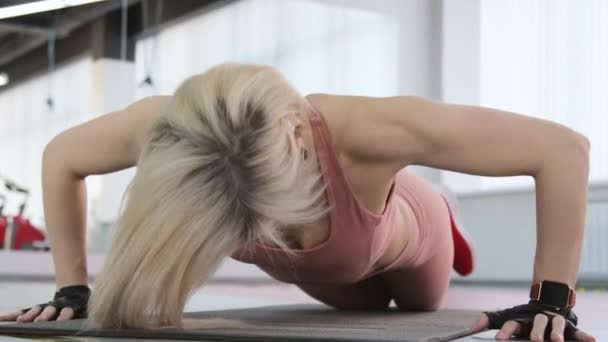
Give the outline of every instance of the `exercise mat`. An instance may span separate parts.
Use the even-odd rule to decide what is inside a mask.
[[[446,341],[469,335],[467,329],[479,315],[479,311],[455,310],[442,310],[434,312],[402,312],[393,307],[383,311],[337,310],[321,304],[296,304],[240,309],[220,310],[184,313],[184,328],[167,327],[152,329],[90,329],[85,326],[86,320],[80,320],[0,324],[0,334],[10,335],[47,336],[84,336],[165,339],[216,341]]]

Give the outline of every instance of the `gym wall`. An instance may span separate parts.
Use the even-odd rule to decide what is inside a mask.
[[[91,119],[95,114],[93,110],[93,62],[90,55],[84,54],[59,65],[53,74],[34,77],[4,91],[0,92],[0,154],[2,158],[0,174],[29,189],[30,195],[25,214],[37,225],[43,225],[41,175],[42,153],[47,143],[55,136],[67,128]],[[5,212],[14,212],[21,201],[17,194],[6,202]],[[89,184],[89,199],[94,200],[100,192],[99,186],[93,182]],[[50,98],[52,105],[47,104]]]

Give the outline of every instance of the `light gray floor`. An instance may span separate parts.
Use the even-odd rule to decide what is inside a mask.
[[[185,311],[198,311],[302,303],[315,303],[316,301],[307,296],[294,286],[276,283],[268,285],[246,285],[212,284],[206,286],[194,295],[186,305]],[[527,294],[525,289],[494,288],[481,287],[457,286],[452,285],[444,303],[444,308],[454,308],[486,310],[497,308],[504,308],[523,303]],[[608,328],[606,324],[608,320],[608,293],[593,291],[586,291],[577,293],[578,301],[575,311],[580,319],[579,327],[594,335],[597,341],[608,341]],[[5,282],[0,284],[0,313],[7,313],[19,308],[48,301],[55,289],[54,283],[11,283]],[[474,336],[457,340],[461,342],[466,341],[485,341],[494,340],[495,330],[478,334]],[[92,338],[69,338],[70,341],[100,342],[106,340],[114,342],[120,339]],[[25,340],[0,335],[0,342],[19,341]],[[128,341],[139,341],[134,338]],[[56,338],[57,341],[66,339]],[[49,341],[54,339],[43,339]]]

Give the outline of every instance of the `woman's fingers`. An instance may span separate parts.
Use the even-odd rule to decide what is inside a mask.
[[[575,337],[577,341],[586,342],[595,342],[596,340],[594,337],[588,334],[581,330],[577,330],[575,333]]]
[[[5,321],[16,321],[17,317],[18,317],[22,314],[20,310],[19,312],[12,313],[4,315],[0,315],[0,322]]]
[[[68,320],[72,319],[74,316],[74,312],[72,308],[67,307],[63,309],[62,309],[60,314],[57,318],[57,321]]]
[[[483,312],[474,324],[470,326],[469,330],[473,332],[478,332],[488,328],[489,324],[489,320],[487,315]]]
[[[546,328],[549,320],[547,316],[543,314],[536,314],[534,318],[533,328],[530,333],[530,341],[537,342],[543,342]]]
[[[566,320],[563,316],[552,314],[554,313],[545,312],[553,316],[554,316],[552,320],[552,329],[550,337],[550,342],[562,342],[566,340],[564,336],[566,327]],[[595,342],[595,338],[581,330],[577,330],[574,335],[576,340],[582,342]]]
[[[33,306],[29,311],[17,317],[17,322],[32,322],[38,315],[42,310],[42,309],[39,305],[35,305],[37,306]]]
[[[539,314],[535,316],[533,328],[529,337],[530,337],[531,341],[543,341],[544,335],[549,319],[545,315]],[[566,324],[565,318],[556,314],[552,321],[552,328],[550,336],[552,342],[564,342],[564,332]],[[496,340],[507,340],[511,338],[511,336],[520,334],[521,326],[517,321],[507,321],[496,335]],[[471,332],[479,332],[489,327],[489,320],[486,314],[482,313],[473,325],[469,328]],[[595,338],[581,330],[576,330],[575,335],[576,341],[581,342],[596,342]]]
[[[20,311],[4,315],[0,315],[0,322],[29,322],[48,321],[53,319],[57,312],[56,308],[52,306],[47,306],[44,310],[39,306],[34,306],[28,311],[24,313]],[[59,321],[64,320],[68,320],[73,319],[74,315],[74,310],[68,307],[62,309],[59,315],[56,320]]]
[[[519,323],[515,321],[508,321],[506,322],[505,322],[500,330],[497,334],[495,338],[498,340],[508,340],[514,335],[519,333],[520,329],[521,328]]]
[[[34,322],[43,321],[47,321],[52,319],[56,314],[57,310],[55,307],[51,306],[47,306],[38,317],[34,319]]]
[[[564,342],[565,319],[565,318],[559,315],[552,318],[552,330],[550,336],[550,338],[551,342]]]

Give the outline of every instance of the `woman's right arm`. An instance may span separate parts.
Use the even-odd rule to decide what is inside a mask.
[[[137,162],[147,131],[170,99],[170,96],[155,96],[143,99],[122,110],[109,113],[69,129],[59,134],[48,143],[43,153],[42,172],[43,199],[46,228],[51,245],[51,251],[55,268],[57,288],[73,285],[87,284],[86,241],[86,214],[87,210],[85,178],[89,175],[105,174],[135,166]],[[18,321],[47,320],[55,318],[55,309],[49,306],[40,314],[40,308],[35,307],[23,316]],[[60,318],[71,319],[71,309],[61,313]]]
[[[86,213],[86,188],[84,180],[89,175],[106,174],[135,166],[137,161],[146,130],[165,104],[169,97],[149,97],[135,103],[123,110],[109,113],[69,129],[58,135],[48,143],[43,154],[42,181],[44,211],[47,230],[50,239],[56,274],[56,283],[58,288],[70,285],[87,283],[85,247]]]

